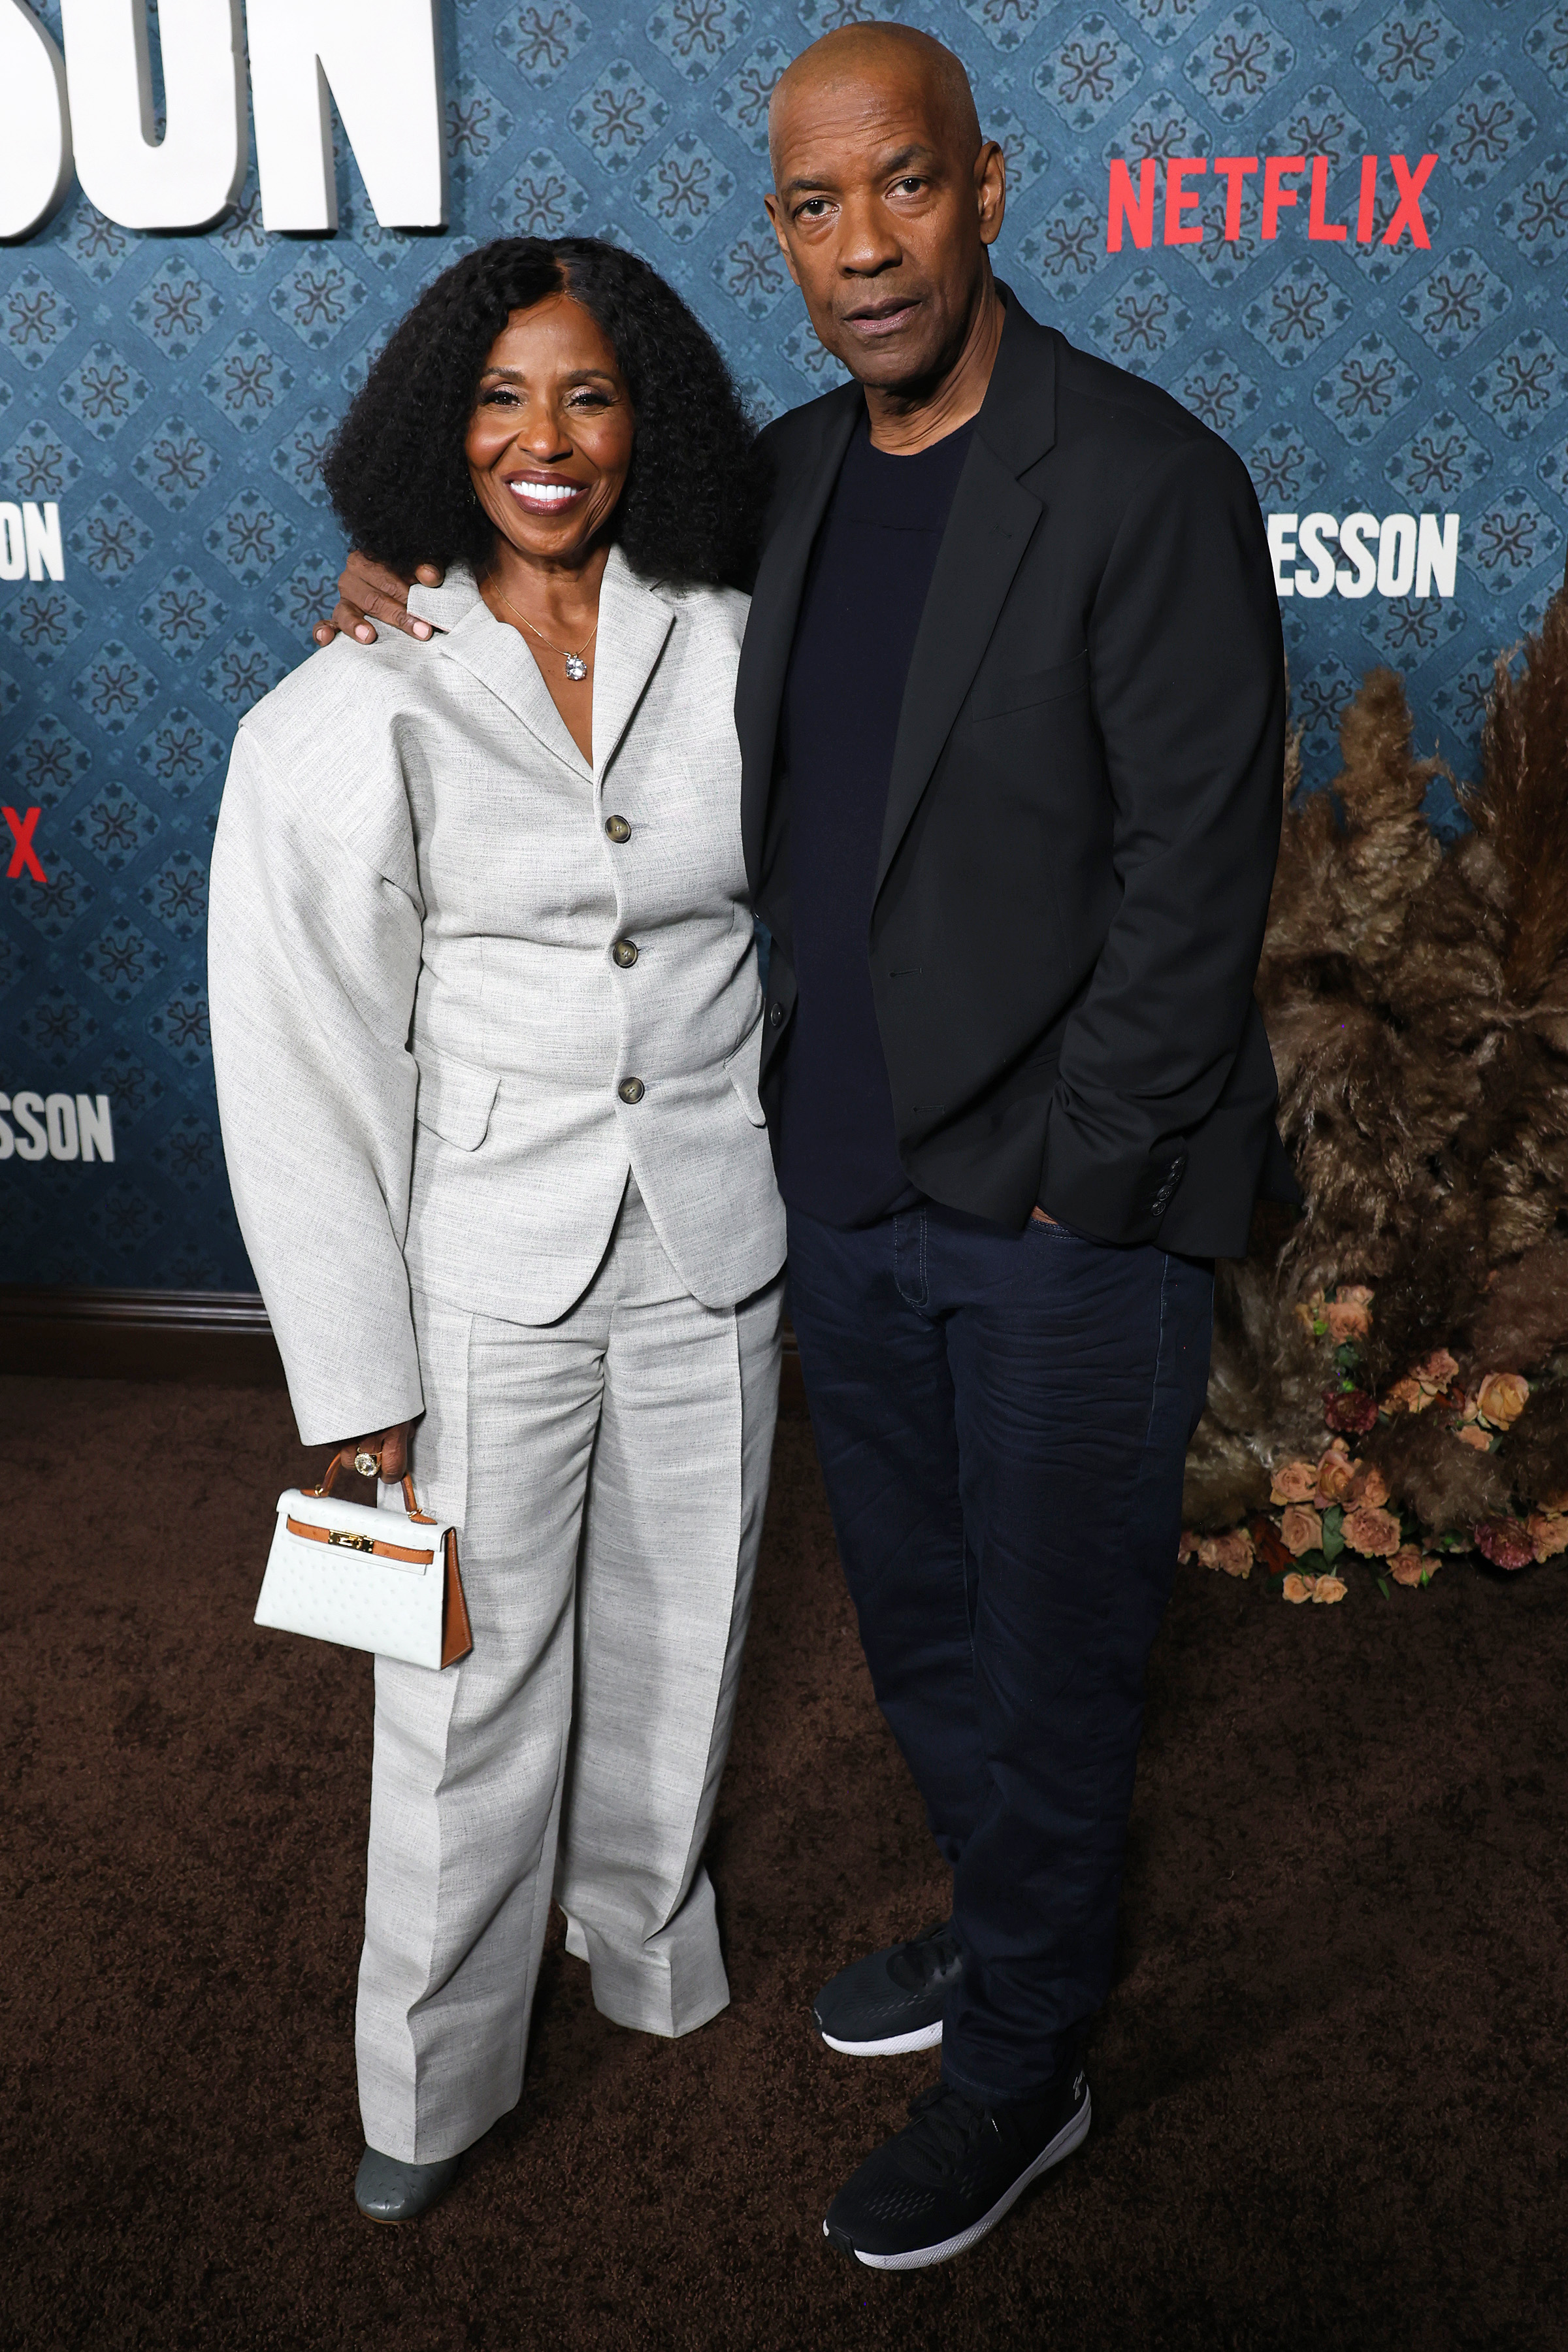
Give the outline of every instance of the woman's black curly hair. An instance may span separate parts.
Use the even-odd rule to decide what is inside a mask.
[[[511,314],[566,291],[592,315],[616,353],[637,419],[633,459],[611,529],[635,571],[676,583],[749,584],[762,499],[755,436],[726,364],[708,332],[672,289],[638,257],[596,238],[498,239],[467,255],[435,280],[396,328],[343,420],[322,465],[323,480],[354,546],[401,572],[465,558],[479,571],[489,558],[496,529],[474,495],[463,446],[485,361]]]

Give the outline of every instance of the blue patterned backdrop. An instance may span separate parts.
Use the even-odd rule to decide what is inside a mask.
[[[331,606],[342,549],[315,476],[328,432],[414,293],[458,252],[500,232],[595,232],[633,246],[674,279],[718,336],[763,416],[812,395],[837,375],[812,337],[762,214],[766,92],[784,61],[856,8],[841,0],[670,0],[649,14],[554,1],[448,0],[443,28],[451,194],[447,234],[382,230],[340,142],[341,232],[317,242],[264,233],[253,176],[227,221],[204,236],[143,236],[109,224],[79,193],[0,266],[0,500],[58,503],[64,576],[0,583],[1,798],[32,821],[42,884],[25,864],[0,885],[0,1090],[110,1097],[116,1157],[5,1160],[2,1279],[187,1287],[251,1286],[223,1175],[211,1077],[204,971],[205,876],[226,751],[237,717],[307,651],[310,623]],[[1421,746],[1472,767],[1492,655],[1533,624],[1562,572],[1565,497],[1568,7],[1408,0],[909,0],[890,12],[938,33],[969,65],[985,126],[1007,148],[1012,192],[999,264],[1028,305],[1071,338],[1165,385],[1242,449],[1269,512],[1459,514],[1456,592],[1282,603],[1310,781],[1331,774],[1336,709],[1370,664],[1390,660],[1408,674]],[[1106,249],[1110,166],[1230,154],[1327,156],[1330,220],[1352,223],[1342,242],[1309,236],[1307,182],[1270,242],[1258,234],[1260,173],[1247,179],[1240,236],[1226,240],[1219,175],[1191,176],[1204,241]],[[1436,152],[1419,203],[1431,244],[1380,241],[1394,207],[1389,157]],[[1354,241],[1362,155],[1380,156],[1373,242]],[[1435,787],[1433,820],[1452,823],[1452,800]]]

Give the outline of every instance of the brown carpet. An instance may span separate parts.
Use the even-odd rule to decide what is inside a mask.
[[[1097,2121],[1089,2142],[977,2252],[912,2279],[870,2274],[827,2253],[819,2218],[839,2179],[934,2072],[930,2055],[881,2063],[835,2059],[806,2031],[808,1996],[845,1959],[945,1908],[917,1803],[872,1704],[804,1423],[784,1423],[741,1717],[712,1853],[735,1998],[721,2021],[674,2045],[610,2027],[552,1936],[521,2108],[489,2135],[452,2199],[417,2228],[379,2232],[356,2219],[349,2192],[359,2147],[351,2042],[369,1760],[369,1661],[256,1629],[249,1621],[276,1495],[302,1467],[277,1393],[3,1380],[6,1838],[0,2129],[5,2152],[0,2342],[33,2347],[353,2347],[354,2352],[531,2352],[531,2347],[1138,2347],[1138,2352],[1550,2347],[1566,2340],[1552,2260],[1563,2244],[1563,1819],[1568,1575],[1559,1567],[1501,1582],[1453,1568],[1426,1594],[1294,1612],[1253,1586],[1185,1569],[1156,1660],[1130,1866],[1121,1979],[1090,2052]]]

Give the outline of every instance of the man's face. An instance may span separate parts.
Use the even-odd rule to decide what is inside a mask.
[[[765,199],[776,234],[820,341],[863,383],[889,391],[916,388],[939,378],[961,347],[986,278],[985,250],[1000,230],[1005,200],[1002,152],[991,142],[967,155],[936,89],[917,62],[892,58],[855,63],[780,90],[771,127],[776,192]]]

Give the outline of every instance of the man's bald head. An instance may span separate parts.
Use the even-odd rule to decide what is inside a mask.
[[[868,395],[929,409],[933,386],[948,383],[960,404],[986,378],[1000,331],[1000,309],[987,256],[1005,215],[1005,166],[997,143],[983,140],[969,80],[958,58],[929,35],[902,26],[877,23],[848,25],[817,41],[790,66],[775,89],[768,121],[774,187],[763,201],[819,340],[868,387]]]
[[[855,83],[899,84],[924,99],[927,117],[965,164],[973,161],[983,144],[980,124],[968,73],[956,55],[925,32],[903,25],[881,21],[850,23],[821,37],[791,63],[775,86],[769,107],[770,156],[777,179],[780,133],[788,120],[809,109],[813,100],[839,95]]]

